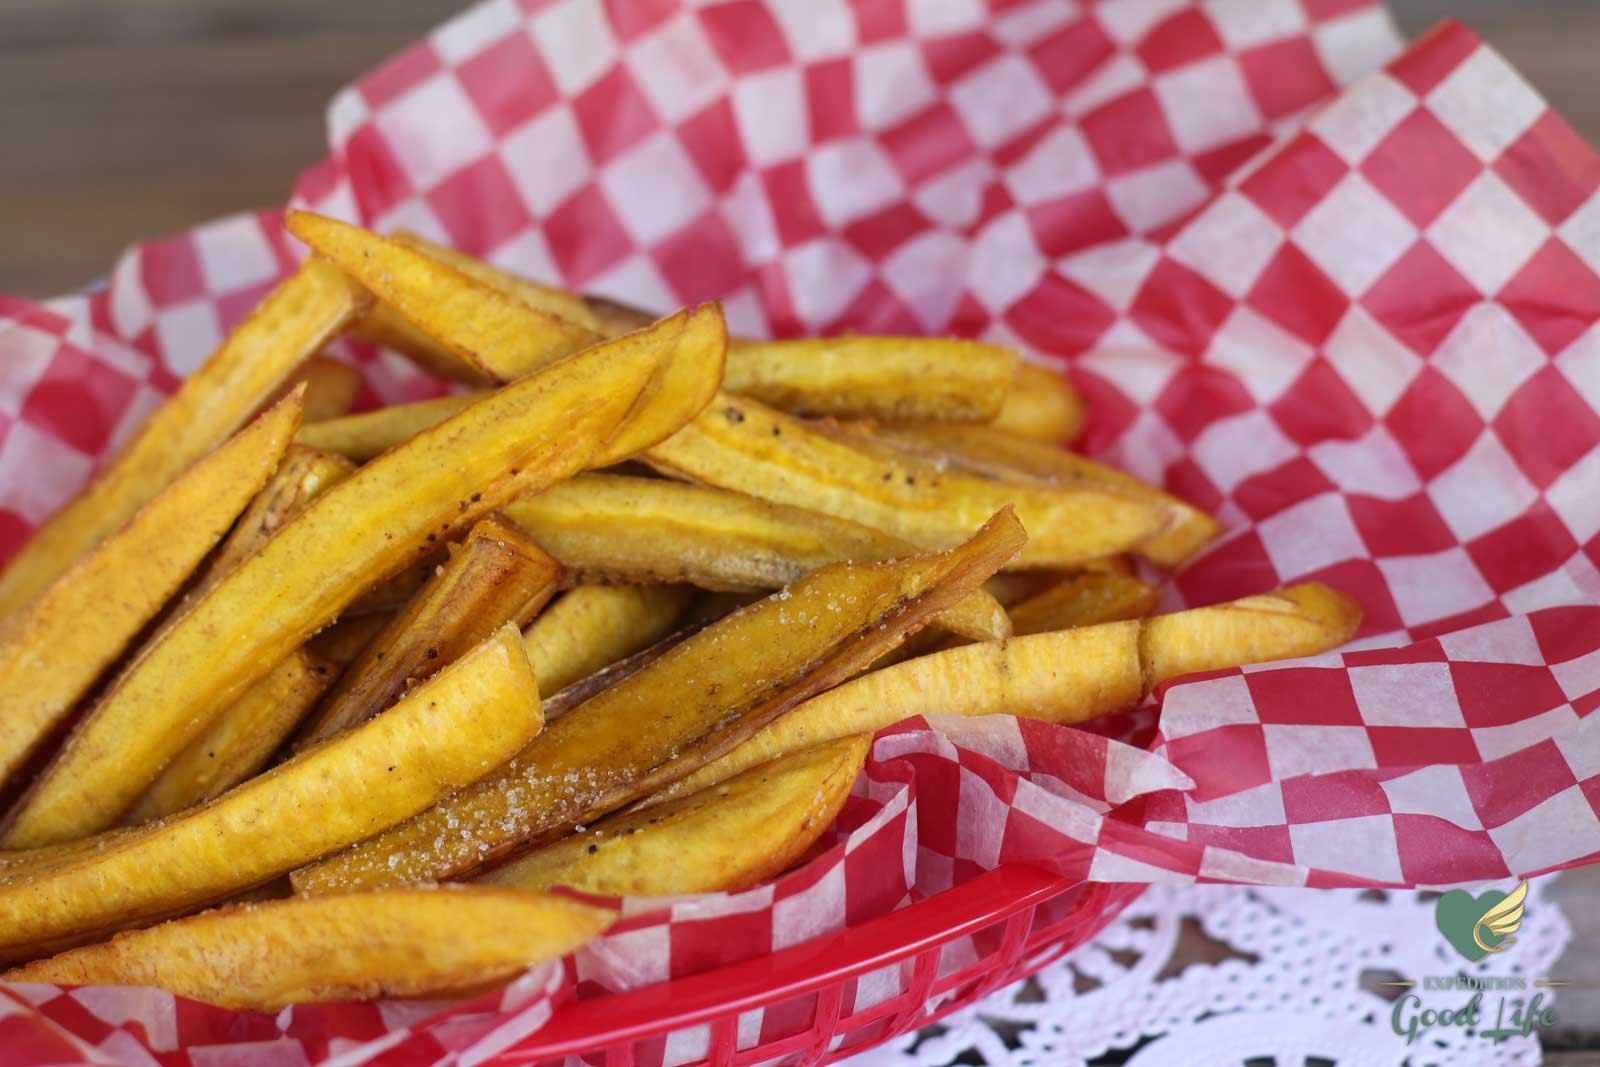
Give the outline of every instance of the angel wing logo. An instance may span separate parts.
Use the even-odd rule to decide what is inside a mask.
[[[1463,956],[1472,961],[1480,960],[1489,954],[1503,951],[1513,945],[1523,917],[1528,884],[1523,880],[1509,893],[1492,890],[1475,897],[1462,890],[1454,890],[1441,895],[1436,906],[1436,922],[1441,932]]]

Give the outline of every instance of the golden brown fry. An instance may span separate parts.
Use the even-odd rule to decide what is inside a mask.
[[[512,889],[470,886],[438,886],[319,898],[294,898],[236,905],[117,936],[108,942],[86,946],[0,974],[0,981],[87,985],[152,986],[231,1010],[273,1012],[289,1004],[396,996],[444,996],[473,992],[513,978],[532,965],[564,956],[608,927],[616,914],[566,898]]]
[[[393,825],[476,779],[518,751],[541,727],[537,688],[516,630],[509,625],[383,714],[195,808],[122,835],[110,835],[106,844],[51,867],[22,873],[0,885],[0,959],[11,961],[35,957],[217,902]]]
[[[581,832],[517,858],[483,876],[481,882],[533,890],[563,886],[601,896],[651,896],[740,890],[759,883],[791,867],[832,823],[845,802],[867,756],[871,740],[865,735],[855,735],[789,754],[696,792],[641,812],[613,814]]]
[[[853,675],[981,582],[1019,549],[1025,535],[1007,510],[995,516],[971,540],[947,553],[876,564],[833,564],[702,630],[635,674],[571,711],[500,772],[400,826],[292,876],[297,891],[322,893],[447,878],[474,871],[526,846],[536,847],[658,788],[720,755],[803,700]]]
[[[315,500],[191,608],[117,679],[20,804],[2,843],[6,847],[31,848],[113,826],[166,765],[251,684],[333,619],[365,588],[431,550],[434,537],[444,542],[511,497],[581,471],[621,430],[643,388],[673,345],[687,333],[682,315],[663,321],[662,327],[608,343],[493,393],[455,417],[369,463]]]
[[[988,421],[999,413],[1010,389],[1017,358],[1015,351],[996,345],[952,338],[845,336],[836,338],[782,341],[738,341],[730,346],[724,389],[795,414],[913,420]]]
[[[283,395],[302,382],[306,385],[302,423],[305,424],[348,415],[356,400],[365,381],[359,370],[347,363],[330,357],[318,355],[306,360],[280,389],[278,395]]]
[[[543,691],[554,694],[620,660],[646,648],[668,635],[690,602],[691,592],[684,586],[609,586],[587,585],[571,589],[537,617],[524,633],[528,655]]]
[[[649,665],[701,629],[704,625],[690,625],[681,628],[642,650],[617,661],[562,688],[545,700],[544,705],[547,724],[597,695],[604,690],[630,677]]]
[[[373,302],[365,314],[351,325],[349,332],[354,336],[402,355],[423,370],[437,377],[477,387],[495,385],[494,380],[475,365],[459,358],[448,346],[425,333],[392,307],[380,302]]]
[[[1218,605],[1170,614],[1016,637],[1006,641],[971,644],[909,660],[861,676],[808,701],[727,754],[660,792],[648,802],[686,795],[785,753],[851,734],[871,733],[919,714],[978,715],[1007,714],[1072,724],[1131,708],[1158,685],[1185,674],[1325,652],[1348,641],[1360,623],[1361,611],[1347,596],[1318,583],[1309,583]]]
[[[245,423],[308,356],[316,352],[357,314],[367,299],[332,265],[310,261],[272,291],[174,395],[149,416],[138,432],[82,493],[39,528],[0,575],[0,617],[15,610],[59,577],[73,562],[122,525],[186,469],[211,452]]]
[[[1044,485],[1092,484],[1112,487],[1147,500],[1169,512],[1171,521],[1165,530],[1136,548],[1138,554],[1161,566],[1180,566],[1218,536],[1224,528],[1208,514],[1119,470],[1064,450],[987,427],[936,424],[876,427],[875,436],[897,447],[908,448],[920,454],[943,459],[980,474]]]
[[[863,523],[925,548],[946,548],[1002,505],[1014,504],[1029,541],[1014,568],[1064,566],[1127,549],[1158,533],[1169,519],[1166,511],[1120,490],[1089,484],[1055,486],[1002,481],[942,468],[923,458],[789,416],[748,399],[721,394],[713,405],[673,436],[644,453],[645,461],[667,474]]]
[[[487,637],[503,623],[525,624],[557,590],[562,566],[522,530],[493,513],[478,522],[437,573],[344,672],[331,693],[300,734],[301,743],[312,743],[366,720]]]
[[[401,230],[391,234],[390,239],[396,243],[421,252],[443,262],[482,283],[541,311],[554,315],[591,331],[598,338],[602,336],[616,336],[648,325],[660,316],[648,316],[628,329],[610,333],[605,330],[601,321],[583,298],[564,290],[543,285],[496,267],[482,260],[444,245],[433,242],[412,232]]]
[[[1116,574],[1089,572],[1071,577],[1055,586],[1012,606],[1008,611],[1016,636],[1143,617],[1154,611],[1159,599],[1159,590],[1137,579]]]
[[[374,411],[340,417],[302,426],[295,443],[339,454],[361,464],[452,417],[483,398],[483,393],[467,393],[381,408]]]
[[[297,390],[190,468],[137,511],[129,522],[58,576],[38,597],[0,623],[0,781],[15,773],[145,627],[220,539],[271,473],[285,451],[299,418],[301,395]]]
[[[998,414],[990,424],[992,428],[1055,445],[1064,445],[1077,436],[1084,420],[1084,404],[1065,375],[1045,367],[1023,361],[1018,365],[1009,391]]]
[[[507,504],[505,513],[525,528],[581,580],[637,582],[684,582],[715,591],[774,590],[828,563],[850,560],[876,562],[916,554],[919,549],[895,537],[851,522],[726,491],[663,479],[591,473]],[[1011,633],[1005,611],[980,589],[940,617],[937,625],[979,639],[998,639]]]
[[[361,615],[343,615],[338,621],[310,639],[306,646],[313,654],[341,668],[347,667],[391,620],[392,613],[377,612]]]
[[[602,340],[597,333],[506,295],[423,251],[342,222],[308,212],[290,211],[285,222],[291,233],[334,262],[369,291],[466,364],[494,380],[510,382]]]
[[[600,331],[607,336],[618,336],[642,328],[660,316],[653,313],[606,297],[588,295],[581,298]]]
[[[338,674],[336,667],[300,649],[292,653],[249,689],[168,765],[124,820],[134,826],[177,812],[214,797],[255,775],[268,763]]]

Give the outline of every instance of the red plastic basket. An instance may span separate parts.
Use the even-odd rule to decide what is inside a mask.
[[[736,964],[631,992],[577,1001],[560,1010],[547,1025],[493,1062],[504,1067],[553,1067],[572,1055],[598,1067],[631,1067],[661,1063],[669,1038],[676,1034],[682,1043],[670,1062],[691,1067],[809,1067],[832,1062],[931,1023],[997,989],[1028,976],[1087,941],[1144,890],[1144,885],[1082,883],[1024,865],[994,869],[950,890],[832,936]],[[858,982],[875,972],[894,973],[898,991],[856,1008]],[[759,1038],[740,1043],[740,1022],[757,1011],[763,1021]],[[682,1046],[698,1050],[683,1059]]]

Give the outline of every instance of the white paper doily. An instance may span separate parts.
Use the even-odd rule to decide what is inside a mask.
[[[846,1061],[849,1067],[938,1067],[980,1059],[986,1067],[1077,1067],[1119,1049],[1129,1067],[1204,1067],[1247,1064],[1419,1067],[1426,1065],[1533,1065],[1541,1061],[1537,1037],[1491,1040],[1458,1030],[1435,1027],[1409,1046],[1391,1029],[1392,998],[1409,990],[1375,983],[1455,975],[1521,977],[1528,993],[1484,993],[1484,1002],[1538,992],[1549,1005],[1556,990],[1534,988],[1534,980],[1547,978],[1570,937],[1570,928],[1548,890],[1550,878],[1532,881],[1517,944],[1474,965],[1458,956],[1435,927],[1433,894],[1208,886],[1152,887],[1092,942],[1042,971],[1034,980],[1009,987],[927,1029]],[[1184,926],[1204,933],[1220,962],[1191,964],[1174,974],[1170,965]],[[1459,1007],[1471,994],[1419,990],[1425,1005]]]

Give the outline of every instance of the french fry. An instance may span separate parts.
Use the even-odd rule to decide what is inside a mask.
[[[608,336],[619,336],[644,327],[659,317],[653,313],[613,299],[591,295],[581,297],[591,316],[596,320],[599,331]]]
[[[1116,574],[1089,572],[1068,578],[1057,585],[1012,606],[1008,611],[1016,636],[1144,617],[1154,610],[1159,599],[1159,590],[1137,579]]]
[[[501,771],[406,823],[291,876],[297,891],[321,894],[467,875],[525,847],[537,847],[661,787],[722,754],[803,700],[853,675],[987,578],[1020,548],[1025,534],[1009,510],[999,513],[966,543],[946,553],[877,564],[833,564],[702,630],[635,674],[569,712]]]
[[[387,348],[405,357],[421,369],[437,377],[477,387],[492,386],[495,380],[477,366],[460,358],[448,346],[421,330],[394,308],[381,302],[374,302],[363,316],[352,324],[349,331],[352,335],[373,344]]]
[[[176,393],[148,417],[142,427],[80,495],[41,526],[0,575],[0,617],[13,611],[55,581],[72,563],[125,523],[181,473],[215,449],[247,421],[304,360],[345,327],[367,300],[333,265],[310,261],[271,292]]]
[[[287,447],[299,419],[301,394],[298,389],[190,468],[136,511],[129,522],[60,574],[42,593],[0,624],[0,780],[8,778],[23,765],[152,619],[224,534],[272,472]]]
[[[392,619],[393,612],[377,612],[360,615],[342,615],[339,620],[310,639],[306,646],[310,652],[342,669],[348,666]]]
[[[297,444],[339,454],[358,463],[363,463],[458,414],[483,398],[483,393],[468,393],[385,407],[369,412],[324,420],[302,426],[296,438]]]
[[[651,645],[564,686],[543,702],[547,724],[594,697],[604,690],[627,679],[658,659],[677,645],[702,629],[704,625],[688,625],[677,630]]]
[[[737,341],[730,345],[724,389],[794,414],[913,420],[987,421],[997,416],[1007,398],[1018,360],[1015,351],[996,345],[953,338],[847,336],[822,339],[779,341]]]
[[[969,716],[1008,714],[1073,724],[1131,708],[1160,684],[1186,674],[1325,652],[1350,640],[1360,622],[1361,612],[1351,599],[1319,583],[1307,583],[1222,604],[1169,614],[1015,637],[1007,641],[970,644],[905,661],[858,677],[814,698],[761,730],[745,743],[659,792],[647,804],[693,793],[781,755],[851,734],[870,734],[911,716],[928,713]]]
[[[482,260],[444,245],[433,242],[412,232],[401,230],[389,235],[392,241],[441,261],[482,283],[520,301],[533,308],[551,314],[589,330],[597,338],[615,336],[646,326],[660,316],[647,316],[627,329],[611,333],[604,330],[602,322],[583,298],[564,290],[539,284],[519,275],[497,268]]]
[[[616,586],[580,585],[561,596],[525,629],[524,638],[529,658],[543,690],[554,694],[612,664],[646,648],[668,635],[690,602],[691,593],[683,586]]]
[[[995,429],[1056,445],[1064,445],[1077,436],[1084,420],[1084,405],[1065,375],[1038,365],[1024,362],[1019,364],[1000,410],[990,424]]]
[[[620,433],[640,394],[672,347],[690,335],[682,315],[663,321],[660,330],[629,335],[492,393],[446,422],[369,463],[315,500],[201,599],[118,677],[17,807],[0,846],[32,847],[86,834],[114,825],[168,763],[256,680],[333,619],[364,589],[428,552],[513,496],[579,472]]]
[[[1066,566],[1127,549],[1159,533],[1170,519],[1166,511],[1123,490],[1085,484],[1056,486],[994,480],[956,470],[947,470],[921,457],[869,442],[854,434],[832,432],[747,399],[721,394],[710,407],[673,436],[643,453],[648,464],[670,475],[844,518],[888,532],[923,548],[946,548],[1000,506],[1013,503],[1028,534],[1027,545],[1012,567],[1025,568]]]
[[[1224,527],[1208,514],[1117,469],[1064,450],[987,427],[936,424],[877,427],[873,432],[875,437],[926,456],[942,459],[981,474],[1007,479],[1021,479],[1044,485],[1094,484],[1112,487],[1143,498],[1167,510],[1172,518],[1165,530],[1137,547],[1136,552],[1160,566],[1180,566],[1218,536]]]
[[[683,582],[714,591],[774,590],[828,563],[850,560],[876,562],[916,554],[918,549],[904,541],[856,523],[731,492],[656,478],[640,478],[597,473],[585,475],[506,505],[505,513],[526,529],[582,581]],[[940,617],[937,625],[979,639],[996,639],[1010,635],[1006,612],[980,589]]]
[[[103,846],[73,855],[56,866],[22,872],[0,884],[0,960],[17,961],[97,940],[119,929],[145,924],[223,900],[395,824],[461,788],[513,755],[537,733],[542,723],[537,688],[516,628],[508,626],[379,716],[195,808],[126,834],[111,835]]]
[[[312,743],[366,720],[481,641],[505,622],[523,626],[557,590],[562,566],[519,528],[492,513],[477,523],[439,571],[348,668],[301,734],[302,743]]]
[[[397,996],[447,996],[477,991],[512,978],[534,964],[564,956],[608,927],[616,913],[557,896],[495,887],[439,886],[320,898],[300,898],[236,905],[116,936],[108,942],[86,946],[0,974],[0,981],[87,985],[152,986],[234,1011],[274,1012],[290,1004]]]
[[[307,212],[290,210],[285,221],[290,232],[335,263],[369,291],[461,361],[492,380],[513,381],[604,339],[597,333],[515,299],[423,251],[343,222]]]
[[[866,758],[871,743],[866,735],[855,735],[792,753],[691,794],[641,812],[613,814],[581,832],[516,858],[483,876],[479,882],[534,890],[562,886],[601,896],[653,896],[742,890],[790,868],[836,819]]]
[[[365,381],[359,370],[347,363],[325,356],[317,355],[301,364],[279,391],[279,397],[303,381],[306,386],[302,423],[306,424],[347,415],[355,403]]]
[[[169,764],[131,810],[125,822],[135,825],[161,818],[217,796],[249,778],[265,767],[338,674],[336,667],[303,650],[294,651],[248,690]]]

